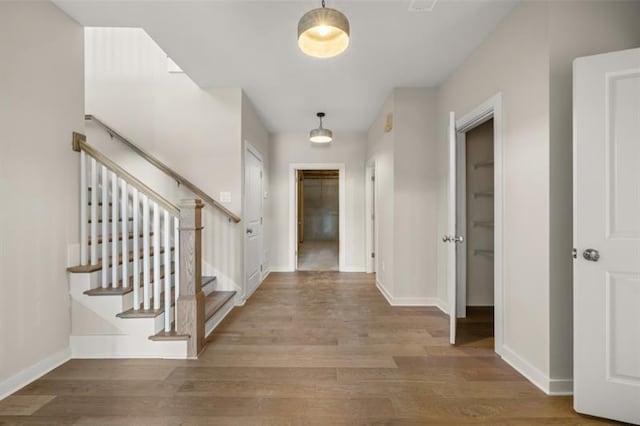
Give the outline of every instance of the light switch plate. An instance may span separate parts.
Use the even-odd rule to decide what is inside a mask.
[[[223,191],[225,192],[220,192],[220,202],[225,203],[230,203],[231,201],[231,192],[229,192]]]

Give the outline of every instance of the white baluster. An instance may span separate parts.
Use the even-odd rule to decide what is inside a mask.
[[[143,310],[150,310],[150,260],[149,237],[149,201],[147,195],[141,194],[143,201],[143,231],[142,229],[143,237]]]
[[[102,241],[102,259],[101,257],[102,269],[101,273],[102,279],[102,288],[108,288],[108,270],[109,266],[108,251],[108,179],[107,168],[103,165],[101,169],[101,175],[102,193],[101,197],[102,207],[101,211],[102,225],[101,235]]]
[[[160,209],[157,203],[153,202],[153,239],[154,258],[153,260],[154,268],[153,297],[154,299],[153,310],[160,310],[160,296],[161,292],[160,267],[161,263],[160,242]]]
[[[122,288],[129,288],[128,271],[128,219],[128,193],[126,181],[121,179],[121,199],[120,203],[122,222],[121,230],[122,234],[122,245],[121,249],[122,255],[122,271],[121,275],[122,279]]]
[[[179,217],[174,217],[174,239],[173,237],[174,244],[174,280],[175,294],[176,308],[179,295],[180,283],[180,249],[179,226]],[[177,320],[177,314],[176,316],[176,322]]]
[[[98,193],[97,164],[95,159],[91,158],[91,212],[91,252],[90,256],[91,264],[96,265],[98,262],[97,254],[98,240],[97,234],[98,206]]]
[[[170,224],[171,222],[168,210],[164,210],[164,229],[163,233],[164,241],[164,250],[165,248],[164,257],[164,288],[165,296],[164,300],[165,312],[165,332],[171,332],[171,314],[170,316],[172,302],[171,293],[171,270],[170,229]]]
[[[111,270],[112,274],[112,287],[116,287],[118,283],[118,181],[117,175],[113,172],[111,172],[111,187],[112,195],[111,200],[112,204],[111,225],[111,240],[112,266]]]
[[[132,247],[133,255],[133,309],[137,311],[140,307],[139,288],[140,284],[139,269],[139,210],[138,193],[137,189],[132,187],[132,204],[133,226],[133,249]]]
[[[80,242],[80,262],[83,266],[88,264],[88,242],[87,229],[88,225],[87,212],[87,169],[86,167],[87,157],[85,152],[81,150],[80,153]],[[91,242],[94,244],[97,242],[93,241]]]

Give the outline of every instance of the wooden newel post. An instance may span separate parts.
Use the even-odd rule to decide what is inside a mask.
[[[204,204],[198,199],[183,200],[179,203],[180,215],[180,249],[179,269],[180,273],[179,296],[177,303],[177,313],[176,330],[178,334],[189,335],[187,354],[189,358],[196,358],[204,345],[204,294],[201,287],[202,276],[201,272],[202,252],[201,233],[202,229],[201,210]]]

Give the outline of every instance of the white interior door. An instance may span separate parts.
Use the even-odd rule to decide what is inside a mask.
[[[448,305],[450,320],[450,343],[454,345],[456,341],[457,295],[457,290],[456,271],[457,267],[456,252],[456,243],[457,239],[456,235],[457,209],[456,211],[457,199],[457,157],[456,153],[457,149],[457,138],[455,113],[451,111],[449,126],[449,185],[448,233],[442,240],[447,244],[448,256]]]
[[[633,423],[640,424],[640,49],[577,59],[574,68],[574,241],[577,254],[574,264],[574,405],[577,412]]]
[[[245,157],[245,211],[244,215],[245,231],[245,256],[246,292],[247,296],[251,294],[261,282],[262,276],[261,254],[262,246],[262,160],[251,149],[247,149]]]

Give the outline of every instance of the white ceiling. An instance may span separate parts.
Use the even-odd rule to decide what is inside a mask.
[[[337,8],[348,16],[351,26],[351,45],[343,55],[328,59],[318,59],[305,56],[298,50],[296,36],[298,19],[307,11],[320,5],[320,0],[258,1],[148,1],[53,0],[57,5],[85,26],[142,27],[200,87],[240,87],[244,89],[270,131],[305,131],[317,125],[316,111],[326,111],[325,127],[340,131],[364,131],[369,127],[393,87],[435,86],[444,80],[473,50],[511,9],[517,0],[439,0],[432,12],[409,12],[410,0],[377,1],[355,0],[327,0],[327,7]]]

